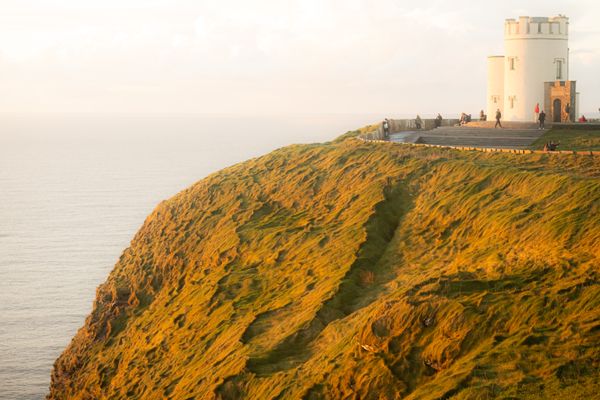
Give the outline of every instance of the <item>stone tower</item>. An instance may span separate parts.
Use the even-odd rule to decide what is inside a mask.
[[[539,104],[540,110],[545,109],[549,121],[554,110],[546,109],[547,106],[552,107],[553,101],[548,105],[547,91],[548,87],[547,82],[564,82],[569,80],[569,58],[568,35],[569,23],[567,17],[561,15],[554,17],[521,17],[517,20],[508,18],[505,22],[504,33],[505,55],[488,57],[487,113],[492,119],[498,107],[503,113],[503,119],[511,121],[534,121],[536,104]],[[570,104],[573,108],[572,114],[575,115],[575,92]],[[560,107],[566,106],[561,102]]]

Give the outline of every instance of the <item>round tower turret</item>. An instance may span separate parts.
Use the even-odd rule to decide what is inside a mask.
[[[548,17],[521,17],[517,20],[509,19],[505,21],[504,89],[504,119],[515,121],[534,121],[536,104],[539,104],[540,110],[544,108],[544,82],[568,80],[569,70],[568,27],[568,18],[564,16]]]

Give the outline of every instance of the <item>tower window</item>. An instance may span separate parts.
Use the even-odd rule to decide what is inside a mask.
[[[563,78],[563,60],[559,59],[557,59],[555,60],[556,66],[556,79],[558,80],[562,80]]]
[[[509,100],[510,108],[512,109],[514,108],[514,104],[516,99],[516,96],[509,96]]]
[[[516,58],[514,57],[509,57],[508,59],[509,65],[509,69],[511,70],[515,70],[515,66],[516,62],[515,63]]]

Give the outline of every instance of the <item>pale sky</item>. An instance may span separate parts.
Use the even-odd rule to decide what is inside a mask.
[[[503,53],[503,20],[521,15],[550,16],[561,13],[570,17],[571,78],[577,80],[582,102],[580,112],[597,111],[600,105],[600,2],[596,0],[399,1],[392,0],[0,0],[0,112],[165,112],[266,114],[293,113],[381,113],[402,114],[469,111],[476,112],[485,106],[486,56]]]

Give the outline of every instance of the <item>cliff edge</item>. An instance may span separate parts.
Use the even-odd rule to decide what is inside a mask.
[[[290,146],[213,174],[161,204],[149,216],[104,283],[98,289],[93,311],[54,366],[49,399],[370,399],[597,398],[600,361],[600,158],[569,155],[482,153],[360,142],[349,135],[328,144]]]

